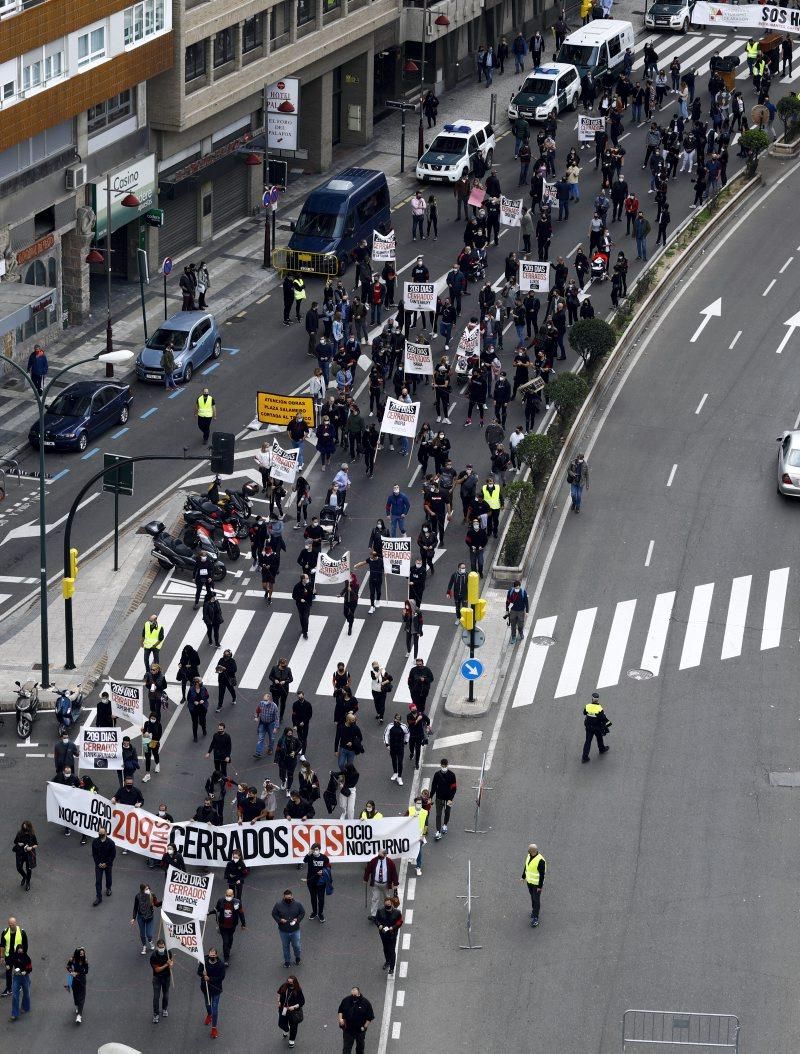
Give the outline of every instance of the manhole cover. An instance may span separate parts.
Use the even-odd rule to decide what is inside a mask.
[[[535,636],[531,638],[532,644],[547,647],[554,645],[556,642],[555,638],[547,636]]]
[[[635,668],[627,671],[627,676],[632,679],[637,680],[646,680],[651,679],[655,676],[651,670]]]

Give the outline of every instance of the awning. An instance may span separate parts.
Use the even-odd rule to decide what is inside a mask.
[[[8,333],[30,321],[36,314],[53,306],[57,298],[57,289],[23,283],[1,282],[0,287],[0,337]]]

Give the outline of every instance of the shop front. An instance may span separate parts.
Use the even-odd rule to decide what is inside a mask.
[[[90,201],[95,214],[95,241],[105,243],[110,229],[111,267],[112,276],[127,280],[138,279],[136,251],[139,247],[146,248],[148,229],[141,218],[156,209],[158,204],[155,155],[150,154],[107,173],[105,177],[90,185]],[[105,275],[105,264],[92,265],[91,275]],[[136,198],[136,204],[130,204]]]

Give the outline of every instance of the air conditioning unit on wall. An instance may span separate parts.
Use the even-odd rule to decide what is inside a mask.
[[[67,191],[73,191],[85,185],[87,180],[87,166],[84,164],[77,164],[69,167],[65,170],[65,183]]]

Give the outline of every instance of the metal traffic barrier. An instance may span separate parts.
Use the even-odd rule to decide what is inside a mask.
[[[457,899],[464,899],[466,903],[466,910],[467,944],[459,946],[463,950],[480,950],[482,945],[473,945],[471,936],[472,932],[472,921],[471,916],[472,900],[479,898],[472,893],[471,880],[471,860],[468,860],[467,873],[467,891],[466,895],[457,895]]]
[[[701,1054],[724,1052],[735,1054],[739,1051],[740,1020],[734,1015],[697,1012],[670,1012],[632,1009],[625,1012],[623,1018],[623,1054],[639,1054],[639,1052],[672,1051],[676,1049],[693,1048],[701,1050]]]
[[[476,795],[474,804],[475,806],[473,828],[465,828],[465,833],[476,833],[474,834],[486,833],[486,829],[480,829],[478,826],[479,815],[484,791],[493,789],[491,787],[487,787],[485,781],[486,754],[484,751],[478,781],[474,788]]]
[[[339,261],[335,253],[313,253],[281,247],[273,249],[271,259],[273,268],[281,275],[292,272],[330,277],[336,277],[339,273]]]

